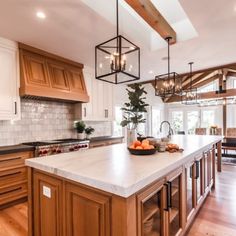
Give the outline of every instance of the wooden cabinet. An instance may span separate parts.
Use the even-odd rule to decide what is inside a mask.
[[[197,157],[195,161],[195,182],[196,180],[195,187],[195,203],[195,207],[200,204],[201,200],[203,199],[204,191],[204,162],[203,155]]]
[[[20,57],[21,77],[20,96],[34,96],[38,97],[51,98],[61,100],[67,100],[77,102],[88,102],[89,98],[86,87],[84,82],[83,73],[83,65],[60,57],[29,46],[23,44],[19,44],[20,48]]]
[[[1,80],[0,93],[0,120],[8,120],[20,118],[20,109],[19,88],[19,84],[18,55],[17,43],[1,38],[0,39],[0,76]]]
[[[111,200],[110,196],[105,194],[88,189],[79,185],[68,182],[62,180],[37,171],[35,171],[33,175],[33,179],[32,183],[33,187],[32,197],[33,201],[32,203],[33,215],[33,227],[29,227],[33,230],[33,236],[60,236],[64,235],[71,236],[110,236],[111,234],[110,222],[111,218]]]
[[[0,155],[0,208],[6,207],[8,203],[9,204],[27,197],[27,170],[24,163],[25,159],[30,158],[33,156],[32,152],[21,152],[17,153]]]
[[[66,186],[66,196],[65,200],[66,204],[65,209],[66,213],[66,236],[89,236],[91,235],[96,236],[106,236],[110,235],[110,198],[104,195],[99,194],[79,187],[75,185],[68,183]]]
[[[187,220],[189,220],[193,212],[195,207],[194,203],[195,185],[195,163],[196,162],[192,161],[191,162],[185,165],[185,176],[186,194],[186,212]]]
[[[215,169],[214,153],[212,149],[211,149],[204,153],[204,185],[205,192],[207,192],[210,187],[214,184],[214,180],[213,180]]]
[[[34,192],[33,204],[34,206],[34,214],[33,218],[34,228],[34,236],[63,236],[63,224],[62,217],[63,213],[62,204],[63,195],[62,190],[62,181],[55,178],[50,178],[40,173],[35,173],[33,180]]]
[[[183,177],[182,168],[180,168],[173,172],[166,178],[167,180],[166,186],[167,192],[167,205],[166,212],[168,213],[166,217],[166,222],[167,220],[166,227],[166,235],[173,236],[181,233],[183,227],[182,222],[182,214],[183,206],[182,208],[183,198],[183,194],[182,187],[184,183],[183,182]]]
[[[88,90],[88,92],[91,96],[90,102],[85,104],[82,104],[82,112],[81,110],[82,115],[77,117],[80,119],[90,121],[94,120],[99,121],[112,121],[113,119],[113,85],[105,82],[101,81],[95,79],[94,73],[89,70],[87,70],[84,74],[86,86]]]
[[[138,236],[149,235],[156,236],[160,235],[164,235],[165,230],[164,219],[165,196],[166,196],[164,185],[166,179],[162,179],[143,191],[138,194],[137,197],[137,212],[138,232]]]

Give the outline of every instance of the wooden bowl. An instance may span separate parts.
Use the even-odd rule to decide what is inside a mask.
[[[132,149],[128,148],[129,152],[134,155],[151,155],[155,154],[157,150],[155,149]]]

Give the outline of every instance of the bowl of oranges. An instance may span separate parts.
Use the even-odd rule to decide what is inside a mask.
[[[149,140],[146,139],[142,141],[143,142],[137,140],[132,143],[128,148],[128,150],[129,150],[131,154],[136,155],[151,155],[155,153],[156,153],[156,148],[152,145],[150,145]]]

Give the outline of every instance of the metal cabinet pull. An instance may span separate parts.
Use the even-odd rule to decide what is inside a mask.
[[[84,108],[84,116],[85,118],[87,114],[86,113],[86,108]]]
[[[108,118],[108,109],[106,109],[104,110],[105,114],[105,118]]]
[[[172,208],[172,182],[168,182],[169,188],[169,208]]]
[[[201,176],[200,175],[199,163],[200,165],[199,161],[194,162],[196,163],[196,175],[195,179],[197,179]]]
[[[13,103],[15,104],[15,116],[17,113],[17,102]]]

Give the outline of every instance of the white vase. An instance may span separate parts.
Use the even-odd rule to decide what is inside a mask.
[[[134,141],[138,138],[137,137],[136,129],[127,129],[127,146],[130,146],[133,142]]]
[[[91,135],[90,134],[86,134],[86,139],[88,139],[88,141],[91,137]]]
[[[82,140],[85,139],[85,133],[78,133],[77,135],[78,139]]]

